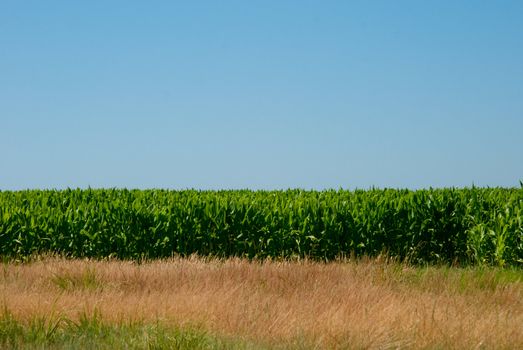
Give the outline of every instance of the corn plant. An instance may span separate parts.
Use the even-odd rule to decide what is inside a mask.
[[[232,191],[92,189],[0,191],[0,256],[22,258],[41,253],[52,252],[74,257],[115,257],[125,259],[156,258],[192,254],[257,258],[274,257],[305,257],[327,260],[342,256],[354,256],[386,254],[416,263],[437,262],[495,265],[523,265],[523,189],[505,188],[451,188],[410,191],[387,189],[306,191],[302,190],[272,191]]]

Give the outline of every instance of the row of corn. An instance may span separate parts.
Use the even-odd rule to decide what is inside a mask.
[[[304,257],[325,260],[346,256],[373,256],[384,254],[415,263],[445,263],[523,266],[523,189],[509,188],[464,188],[460,189],[398,190],[387,189],[306,191],[302,190],[268,191],[234,190],[230,191],[91,189],[0,191],[0,256],[7,258],[22,258],[50,252],[73,257],[114,257],[126,259],[157,258],[192,254],[220,256],[240,256],[252,258],[281,258]]]

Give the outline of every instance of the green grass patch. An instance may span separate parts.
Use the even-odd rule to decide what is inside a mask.
[[[7,309],[0,316],[0,348],[19,349],[258,349],[263,347],[241,340],[229,339],[212,335],[204,330],[196,327],[190,328],[179,328],[169,327],[159,323],[130,322],[110,323],[105,322],[97,315],[82,315],[77,322],[61,317],[35,317],[28,321],[21,321],[15,318]]]
[[[64,291],[85,290],[90,291],[101,290],[103,287],[103,282],[98,279],[96,275],[96,271],[93,269],[86,269],[79,274],[63,273],[65,274],[55,274],[52,278],[52,283],[60,289]]]
[[[512,285],[523,285],[523,269],[516,267],[508,267],[504,268],[484,266],[453,267],[445,266],[436,266],[428,265],[423,267],[419,266],[409,266],[401,264],[382,265],[383,273],[383,278],[395,285],[405,288],[414,288],[420,290],[436,292],[444,290],[461,293],[471,293],[485,291],[485,290],[492,291]]]

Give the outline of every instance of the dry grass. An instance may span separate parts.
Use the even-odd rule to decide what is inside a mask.
[[[49,258],[25,264],[5,263],[0,278],[0,304],[21,320],[38,316],[78,318],[81,314],[98,312],[108,322],[131,320],[158,322],[175,326],[201,326],[216,334],[246,339],[270,346],[332,348],[523,348],[523,284],[521,270],[430,268],[414,268],[399,264],[373,260],[355,262],[319,263],[306,261],[290,262],[249,262],[239,259],[220,260],[191,258],[156,261],[140,264],[118,261],[93,261]]]

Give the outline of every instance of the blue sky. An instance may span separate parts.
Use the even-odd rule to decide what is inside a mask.
[[[51,1],[2,1],[0,10],[0,189],[95,187],[232,189],[339,188],[399,187],[404,188],[482,186],[518,186],[523,176],[523,1]]]

